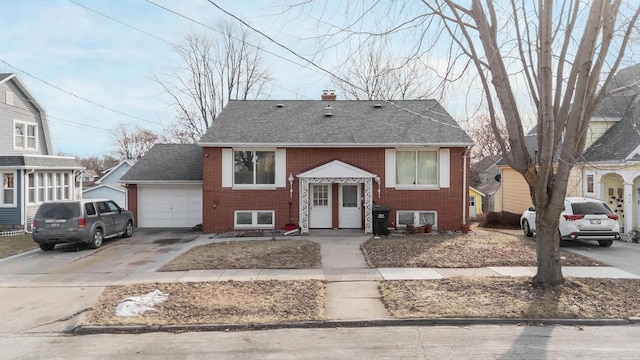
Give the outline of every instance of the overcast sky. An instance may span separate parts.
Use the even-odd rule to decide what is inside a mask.
[[[211,31],[189,20],[172,13],[144,0],[30,0],[26,1],[0,0],[0,27],[4,36],[0,46],[0,72],[15,72],[48,112],[55,152],[82,156],[106,154],[112,150],[110,133],[121,121],[158,131],[172,119],[173,114],[167,107],[172,103],[152,79],[154,74],[165,73],[178,63],[168,43],[180,44],[185,31],[192,29],[199,31]],[[238,0],[219,0],[217,4],[300,53],[309,55],[310,49],[305,49],[301,38],[313,36],[314,22],[309,19],[293,19],[287,15],[280,15],[282,8],[269,1]],[[329,77],[308,66],[298,66],[303,62],[256,34],[252,34],[253,38],[260,41],[264,48],[291,61],[269,54],[263,54],[274,80],[270,99],[319,99],[322,90],[332,86]],[[205,0],[152,0],[157,4],[170,9],[186,17],[213,27],[220,20],[230,18]],[[327,60],[322,65],[329,69],[334,65]],[[95,12],[101,13],[118,21],[114,21]]]

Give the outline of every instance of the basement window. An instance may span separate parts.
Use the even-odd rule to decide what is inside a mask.
[[[238,229],[271,229],[275,228],[275,211],[271,210],[236,210],[234,213],[234,227]]]

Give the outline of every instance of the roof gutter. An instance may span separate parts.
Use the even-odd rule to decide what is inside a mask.
[[[197,142],[198,146],[205,147],[232,148],[234,147],[269,148],[277,147],[282,148],[363,148],[391,148],[410,147],[414,148],[419,147],[470,147],[473,143],[238,143]]]

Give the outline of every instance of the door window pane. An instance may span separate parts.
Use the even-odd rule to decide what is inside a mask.
[[[342,190],[343,191],[342,196],[342,207],[349,208],[356,208],[358,205],[358,185],[343,185]]]
[[[328,206],[329,201],[328,196],[328,185],[314,185],[313,188],[313,206]]]

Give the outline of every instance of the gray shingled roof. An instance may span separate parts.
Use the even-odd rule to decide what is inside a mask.
[[[6,156],[0,156],[0,167],[9,167],[32,168],[48,168],[83,169],[84,167],[80,165],[75,158],[50,156],[40,156],[18,155],[8,155]]]
[[[1,82],[8,77],[12,75],[12,73],[0,73],[0,82]]]
[[[120,181],[125,183],[152,182],[161,182],[202,181],[202,148],[195,144],[156,144],[123,175]]]
[[[249,101],[230,101],[215,120],[207,132],[200,140],[199,144],[203,146],[269,144],[283,146],[350,146],[419,145],[464,146],[472,144],[472,140],[456,122],[436,100],[406,100],[389,102],[340,100],[334,101],[310,100],[251,100]],[[326,116],[328,112],[333,116]]]
[[[640,97],[635,99],[625,113],[623,118],[618,121],[590,146],[583,154],[585,161],[591,162],[604,161],[621,161],[626,159],[640,144]]]

